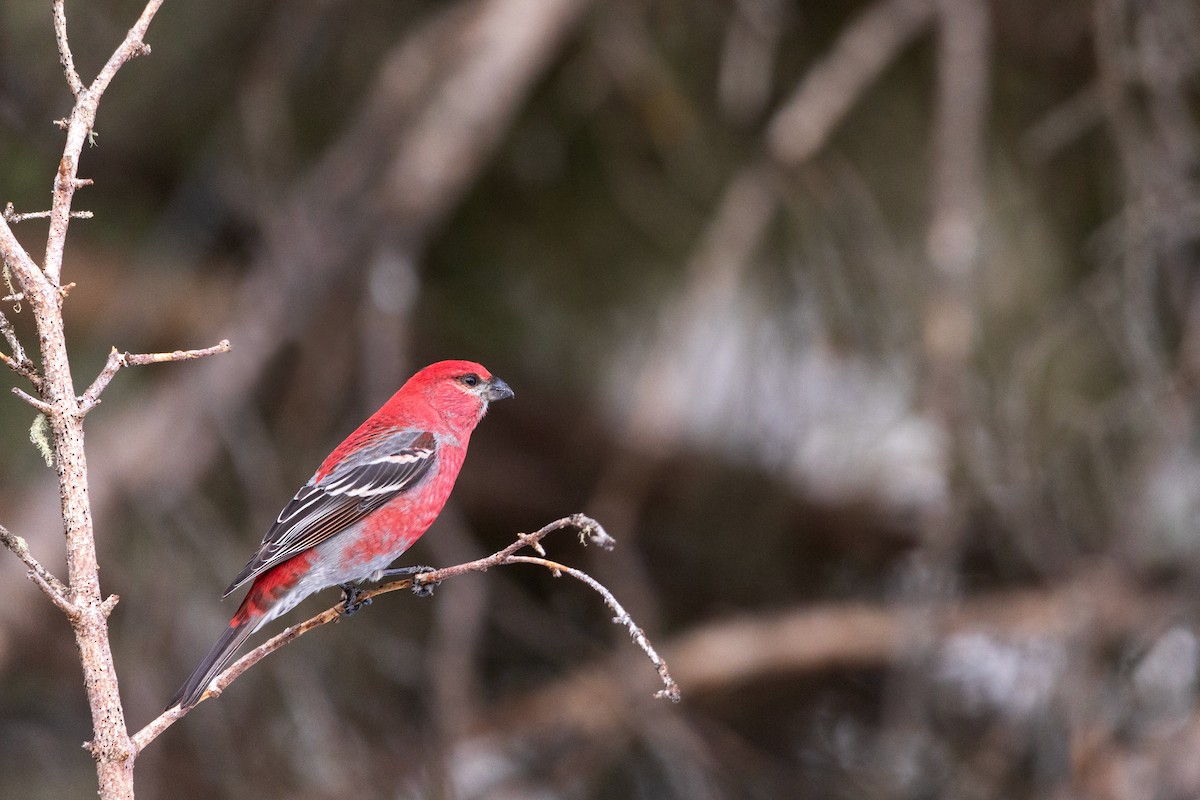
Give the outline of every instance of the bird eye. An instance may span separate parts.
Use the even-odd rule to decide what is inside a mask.
[[[460,377],[461,382],[468,387],[474,387],[478,385],[481,380],[479,376],[474,374],[467,374]]]

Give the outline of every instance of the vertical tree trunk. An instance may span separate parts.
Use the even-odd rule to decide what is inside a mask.
[[[58,288],[46,280],[36,287],[24,287],[36,320],[45,382],[42,398],[55,409],[50,420],[53,432],[55,467],[59,478],[62,514],[67,544],[68,584],[77,613],[70,618],[80,654],[89,705],[92,710],[94,737],[89,746],[97,765],[99,796],[105,800],[133,799],[133,746],[127,731],[107,629],[107,618],[113,603],[106,603],[101,594],[88,488],[82,412],[74,390],[67,353]]]

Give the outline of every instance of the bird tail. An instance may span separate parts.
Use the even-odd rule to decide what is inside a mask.
[[[257,628],[261,615],[248,614],[245,601],[227,627],[198,666],[168,704],[168,709],[178,705],[185,709],[195,706],[203,696],[212,680],[229,664],[239,647]]]

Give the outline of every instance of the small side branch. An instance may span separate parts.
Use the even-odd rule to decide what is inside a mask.
[[[27,575],[68,618],[73,619],[78,618],[79,612],[70,599],[70,591],[67,586],[36,560],[29,551],[27,543],[22,537],[15,535],[0,525],[0,542],[17,556],[27,567]]]
[[[31,219],[44,218],[48,218],[52,215],[52,211],[26,212],[22,213],[16,211],[12,203],[8,202],[2,213],[5,221],[14,224]],[[94,215],[92,211],[86,210],[79,211],[70,211],[69,217],[77,219],[91,219]]]
[[[668,699],[676,703],[681,699],[679,687],[670,674],[666,662],[657,653],[641,629],[606,587],[583,571],[563,565],[545,558],[513,555],[509,558],[507,563],[526,563],[540,565],[552,570],[556,575],[566,574],[586,584],[603,597],[605,603],[616,615],[613,619],[614,623],[624,625],[628,630],[633,641],[643,650],[654,665],[666,687],[656,693],[654,697]]]
[[[534,564],[548,568],[558,574],[567,574],[587,584],[600,594],[616,615],[614,621],[626,626],[635,642],[641,647],[653,663],[666,687],[654,696],[678,702],[680,695],[679,687],[670,675],[666,663],[657,653],[645,635],[608,589],[584,572],[544,558],[516,555],[521,550],[528,547],[544,555],[540,541],[553,532],[565,528],[579,529],[581,542],[612,550],[615,542],[598,522],[582,514],[576,514],[551,523],[532,534],[519,534],[513,543],[491,555],[471,562],[419,574],[415,578],[396,581],[363,592],[357,597],[359,604],[380,595],[405,589],[427,586],[470,572],[485,572],[492,567],[522,563]],[[311,630],[342,618],[344,603],[339,604],[283,631],[247,653],[215,679],[201,701],[218,696],[243,673],[266,656]],[[151,741],[189,711],[176,706],[165,711],[132,737],[136,753],[140,753]]]
[[[24,301],[26,295],[22,292],[17,292],[0,298],[0,302],[11,303],[20,303]],[[71,282],[58,287],[58,292],[61,299],[65,299],[69,294],[71,290],[75,288],[77,284],[75,282]]]
[[[74,64],[68,40],[65,10],[65,0],[53,0],[53,12],[55,35],[60,61],[63,67],[65,78],[72,93],[77,99],[84,87]]]
[[[152,20],[162,4],[162,0],[149,0],[135,24],[131,27],[121,45],[114,51],[89,88],[89,92],[96,97],[97,102],[119,69],[132,58],[150,54],[151,49],[144,41],[144,37]]]
[[[31,381],[38,377],[35,371],[31,370],[26,362],[18,356],[16,357],[11,357],[0,351],[0,362],[16,373],[25,377]]]
[[[54,406],[40,399],[34,397],[18,387],[13,387],[11,390],[13,394],[43,414],[50,416],[58,413]]]
[[[144,354],[133,354],[112,349],[104,367],[94,381],[79,399],[80,407],[80,414],[85,414],[100,402],[99,396],[120,369],[124,367],[136,366],[198,359],[230,351],[231,347],[229,340],[223,339],[217,345],[203,349]]]
[[[39,392],[42,386],[42,379],[35,366],[23,348],[12,325],[4,314],[0,311],[0,332],[8,343],[12,353],[11,357],[0,351],[0,360],[13,371],[30,381]]]
[[[231,348],[229,340],[223,338],[217,345],[207,348],[186,351],[178,350],[170,352],[145,354],[133,354],[127,353],[123,354],[124,366],[138,366],[161,363],[199,359],[217,354],[229,352]]]
[[[72,217],[71,208],[75,190],[81,186],[89,185],[92,181],[78,178],[79,161],[85,143],[94,136],[94,126],[98,106],[102,96],[121,67],[132,58],[149,53],[151,49],[144,43],[144,37],[150,23],[161,6],[162,0],[149,0],[135,24],[130,28],[121,44],[112,54],[90,85],[83,86],[74,68],[66,38],[64,0],[55,0],[55,25],[60,54],[68,82],[76,100],[70,116],[66,118],[66,141],[54,185],[45,259],[43,265],[45,279],[55,286],[60,285],[66,234]]]
[[[46,279],[40,269],[17,239],[5,217],[0,214],[0,256],[15,276],[23,289],[27,292],[40,285]]]

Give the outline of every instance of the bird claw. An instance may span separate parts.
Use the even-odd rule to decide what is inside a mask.
[[[433,581],[426,583],[419,580],[420,575],[437,571],[431,568],[426,567],[421,569],[414,575],[413,580],[412,590],[414,594],[419,597],[429,597],[433,595],[434,589],[441,581]]]
[[[338,585],[343,593],[343,607],[341,612],[343,617],[348,617],[356,613],[359,609],[372,603],[372,598],[358,599],[364,591],[348,583]]]
[[[372,576],[376,581],[385,578],[412,578],[412,592],[419,597],[428,597],[432,595],[434,587],[440,582],[423,583],[418,580],[419,575],[436,572],[435,568],[423,565],[413,565],[415,566],[404,567],[380,571],[377,575]]]

